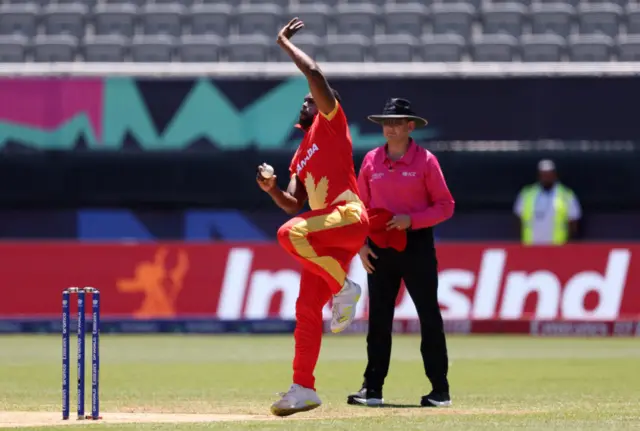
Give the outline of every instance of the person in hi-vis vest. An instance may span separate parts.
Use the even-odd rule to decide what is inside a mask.
[[[577,223],[581,216],[581,208],[578,200],[573,191],[558,180],[554,162],[550,160],[541,160],[538,164],[538,182],[524,187],[518,196],[514,206],[514,212],[520,218],[521,236],[521,243],[527,245],[563,245],[577,234]]]

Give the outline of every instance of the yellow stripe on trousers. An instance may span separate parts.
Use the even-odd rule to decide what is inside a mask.
[[[362,211],[362,205],[359,203],[350,203],[338,206],[330,213],[324,215],[312,216],[297,223],[292,226],[289,232],[289,238],[297,254],[303,258],[319,266],[334,278],[340,285],[344,284],[346,277],[346,273],[342,268],[340,264],[335,258],[328,256],[318,256],[318,255],[308,240],[308,236],[310,233],[328,230],[351,225],[360,222]]]

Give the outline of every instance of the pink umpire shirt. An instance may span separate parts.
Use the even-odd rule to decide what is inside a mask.
[[[383,208],[391,211],[395,214],[407,214],[411,217],[412,229],[419,229],[431,227],[449,218],[453,215],[455,203],[446,183],[438,161],[434,155],[411,140],[407,151],[401,159],[393,161],[388,158],[386,144],[367,153],[361,166],[358,179],[358,186],[361,198],[367,208]]]

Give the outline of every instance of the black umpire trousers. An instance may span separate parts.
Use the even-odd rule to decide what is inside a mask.
[[[437,261],[432,228],[407,232],[407,247],[402,253],[390,248],[379,248],[369,240],[369,244],[378,259],[370,258],[375,269],[373,273],[368,275],[369,305],[369,326],[367,338],[367,348],[368,362],[365,373],[365,387],[370,390],[381,390],[389,370],[392,342],[392,330],[396,300],[403,279],[407,290],[414,303],[419,316],[421,331],[421,352],[425,373],[435,391],[442,392],[449,392],[448,375],[448,356],[442,317],[439,306],[437,293],[438,285]]]

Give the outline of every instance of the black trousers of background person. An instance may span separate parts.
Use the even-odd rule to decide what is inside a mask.
[[[368,275],[369,305],[369,326],[367,338],[367,348],[368,362],[364,377],[366,389],[381,391],[389,369],[392,341],[392,330],[396,300],[402,280],[404,280],[407,291],[414,303],[419,317],[422,337],[420,349],[426,374],[434,390],[440,392],[449,392],[448,378],[448,355],[442,317],[439,306],[437,293],[438,283],[437,263],[432,228],[408,231],[407,247],[402,253],[390,248],[379,248],[370,241],[368,242],[378,259],[371,258],[375,271]]]

